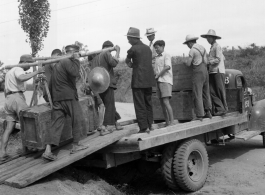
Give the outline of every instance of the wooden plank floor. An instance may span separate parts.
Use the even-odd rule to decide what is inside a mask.
[[[123,130],[119,131],[114,131],[113,133],[102,136],[98,136],[98,133],[90,136],[83,140],[82,139],[82,143],[89,146],[89,148],[70,155],[71,144],[65,145],[53,151],[57,156],[57,160],[51,162],[41,158],[42,152],[37,153],[19,157],[6,163],[0,165],[0,182],[14,187],[21,188],[25,187],[44,177],[77,161],[117,141],[123,137],[136,133],[140,130],[137,124],[130,124],[125,126]]]

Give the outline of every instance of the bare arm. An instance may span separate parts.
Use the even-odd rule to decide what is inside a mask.
[[[191,66],[192,62],[193,59],[190,57],[184,62],[185,65],[190,66]]]
[[[38,70],[28,74],[23,74],[17,77],[18,80],[22,82],[28,81],[30,79],[38,74],[43,73],[44,73],[44,69],[43,68],[39,68]]]

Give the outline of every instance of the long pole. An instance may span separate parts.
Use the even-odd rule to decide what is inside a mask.
[[[0,70],[6,69],[10,69],[14,67],[20,67],[22,68],[32,66],[32,67],[37,66],[41,63],[38,62],[33,62],[35,63],[24,63],[12,65],[7,65],[0,67]],[[89,52],[83,53],[80,53],[80,57],[83,57],[96,54],[101,53],[107,51],[113,51],[116,49],[113,47],[105,49]],[[57,58],[44,61],[41,62],[42,64],[43,65],[57,62],[63,59],[68,59],[73,57],[73,53],[72,55],[69,55],[61,56]]]

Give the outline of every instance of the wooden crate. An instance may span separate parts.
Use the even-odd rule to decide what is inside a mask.
[[[20,112],[21,134],[23,147],[28,147],[40,149],[45,149],[44,140],[46,129],[48,129],[51,127],[51,110],[48,104],[41,104]],[[96,126],[94,118],[96,117],[93,107],[89,106],[87,97],[80,97],[79,100],[85,119],[82,123],[82,134],[86,137],[87,132],[94,130],[95,126]],[[71,117],[67,116],[63,131],[61,138],[60,143],[63,143],[67,141],[71,141],[72,137],[72,130]]]
[[[173,84],[172,91],[179,91],[192,90],[192,67],[189,67],[184,64],[177,64],[172,66],[173,76]]]
[[[193,118],[194,114],[194,112],[192,100],[192,92],[190,91],[186,91],[188,92],[172,92],[172,98],[170,99],[170,103],[173,110],[174,118],[174,119],[181,120],[190,120]],[[152,99],[153,109],[153,114],[154,120],[164,120],[164,117],[161,105],[160,104],[159,98],[157,97],[156,93],[153,93]]]

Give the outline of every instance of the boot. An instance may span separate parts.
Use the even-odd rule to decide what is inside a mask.
[[[212,115],[210,111],[208,110],[205,115],[204,118],[208,118],[212,119]]]
[[[117,121],[115,124],[116,130],[123,130],[123,128]]]

